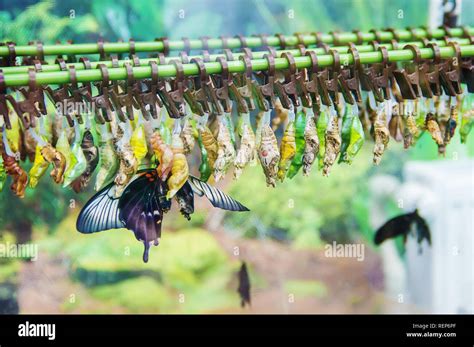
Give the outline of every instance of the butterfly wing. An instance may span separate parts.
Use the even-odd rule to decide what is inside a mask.
[[[410,229],[411,224],[413,221],[413,213],[408,213],[410,214],[405,214],[397,216],[389,220],[376,231],[374,239],[374,243],[377,245],[381,244],[384,241],[390,238],[393,238],[400,235],[407,235]]]
[[[119,211],[118,207],[119,199],[114,197],[115,186],[112,182],[96,194],[88,201],[79,214],[76,224],[76,229],[82,233],[92,233],[112,229],[123,228],[124,225],[119,218]]]
[[[127,186],[119,200],[119,218],[126,228],[133,231],[137,240],[142,241],[146,247],[143,256],[144,263],[148,261],[148,253],[151,242],[158,245],[161,234],[161,224],[163,216],[163,211],[160,203],[161,195],[166,191],[164,187],[165,183],[160,180],[156,173],[155,169],[144,172]]]
[[[415,220],[417,232],[417,241],[420,245],[424,238],[425,239],[426,239],[429,245],[431,245],[431,235],[430,230],[427,223],[424,218],[423,218],[416,212]]]
[[[192,189],[197,195],[201,196],[205,195],[209,200],[214,207],[220,208],[225,210],[234,211],[249,211],[249,209],[236,200],[227,195],[218,189],[202,181],[195,177],[190,175],[188,181],[190,184]]]

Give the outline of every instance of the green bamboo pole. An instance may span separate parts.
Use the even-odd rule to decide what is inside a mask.
[[[67,44],[43,45],[43,55],[67,55],[72,54],[76,55],[93,54],[99,53],[99,47],[97,43],[89,43],[85,44]],[[414,28],[413,31],[401,29],[394,31],[399,40],[404,41],[428,37],[429,32],[422,28]],[[161,52],[165,49],[162,41],[153,41],[149,42],[134,42],[135,52]],[[456,37],[460,37],[464,35],[463,28],[453,28],[449,29],[449,33],[443,29],[439,28],[431,30],[431,37],[435,39],[439,39],[445,36]],[[122,43],[104,43],[103,47],[105,53],[126,53],[130,52],[130,43],[124,42]],[[24,45],[20,46],[15,46],[15,52],[17,56],[35,56],[39,54],[38,49],[36,45]],[[358,41],[358,34],[351,32],[337,33],[337,41],[341,44]],[[250,48],[260,47],[264,45],[262,38],[258,37],[245,37],[246,44]],[[169,41],[169,51],[180,51],[185,50],[185,42],[182,40]],[[220,49],[224,47],[224,40],[217,38],[210,38],[207,42],[209,49]],[[378,32],[379,37],[379,41],[386,42],[396,38],[392,32],[387,30]],[[227,47],[233,49],[243,47],[240,38],[227,38]],[[302,39],[304,44],[309,45],[316,44],[317,38],[315,34],[303,34]],[[299,42],[298,38],[295,34],[290,36],[284,36],[286,46],[296,46]],[[280,38],[276,36],[268,36],[265,43],[270,46],[281,46]],[[190,48],[194,50],[204,49],[202,40],[189,40]],[[325,33],[320,35],[321,42],[330,44],[334,43],[334,35]],[[365,42],[375,40],[377,35],[373,32],[362,32],[361,37]],[[9,56],[9,51],[7,46],[0,46],[0,56]],[[474,35],[474,27],[466,27],[470,35]]]
[[[14,67],[9,67],[1,68],[5,75],[20,73],[27,73],[29,69],[34,68],[34,66],[16,66]],[[46,65],[42,65],[41,70],[43,72],[48,72],[61,71],[59,64],[48,64]],[[372,52],[375,48],[371,45],[356,45],[357,50],[361,53],[366,52]],[[99,64],[103,64],[107,66],[107,68],[112,68],[112,62],[109,60],[105,61],[90,62],[91,68],[95,69]],[[301,55],[300,50],[294,49],[292,50],[281,50],[276,52],[278,56],[284,52],[289,52],[296,57]],[[253,58],[263,58],[265,54],[269,54],[269,51],[259,51],[257,52],[252,52]],[[415,45],[419,47],[424,47],[423,42],[415,41],[413,42],[405,42],[399,45],[400,48],[408,44]],[[140,65],[147,65],[151,61],[159,62],[157,58],[149,58],[145,59],[140,59]],[[66,66],[74,66],[76,70],[84,70],[85,68],[83,63],[71,63]],[[347,52],[349,46],[340,46],[336,47],[330,47],[342,53]],[[452,39],[462,45],[467,45],[470,43],[469,39]],[[118,60],[118,66],[123,67],[125,63],[133,63],[129,58],[124,60]],[[217,57],[226,57],[223,53],[210,55],[211,61],[215,61]],[[447,45],[446,41],[442,40],[432,40],[441,47],[443,47]],[[322,48],[311,49],[317,54],[324,54],[325,50]],[[389,43],[379,44],[390,50],[396,49]],[[165,57],[166,63],[179,59],[179,57]],[[194,55],[189,57],[189,59],[198,58],[203,58],[203,55]],[[245,53],[233,53],[235,59],[244,54]]]
[[[62,84],[71,82],[69,74],[66,70],[65,72],[40,72],[36,74],[36,82],[41,85],[52,84]],[[76,76],[78,82],[86,82],[101,81],[102,77],[99,69],[92,69],[88,70],[77,71]],[[394,50],[388,52],[389,61],[394,62],[409,61],[414,59],[414,55],[412,51],[408,49]],[[3,76],[7,86],[12,87],[23,86],[28,85],[28,74],[11,74]],[[382,53],[378,52],[370,52],[360,53],[360,62],[366,64],[377,63],[382,62]],[[148,65],[139,67],[133,67],[133,74],[136,79],[151,78],[151,69]],[[126,69],[122,67],[108,69],[110,80],[122,80],[127,78]],[[176,77],[176,70],[174,65],[160,65],[158,68],[159,77]],[[268,63],[266,59],[251,59],[253,71],[259,71],[268,69]],[[229,61],[228,66],[230,72],[245,72],[245,67],[243,61]],[[297,68],[306,68],[310,66],[311,62],[309,57],[304,56],[294,57]],[[222,71],[220,63],[216,62],[205,63],[206,70],[210,74],[220,73]],[[184,75],[198,75],[198,68],[196,64],[192,63],[190,64],[183,64]],[[318,60],[319,66],[323,67],[330,66],[333,62],[332,55],[319,55]],[[474,45],[467,45],[460,47],[462,57],[470,57],[474,56]],[[442,58],[454,57],[455,50],[451,47],[440,47],[440,53]],[[275,67],[279,70],[288,68],[289,64],[287,58],[275,58]],[[426,59],[433,58],[433,50],[430,48],[420,48],[421,58]],[[341,63],[353,64],[353,58],[351,54],[340,54],[340,59]]]

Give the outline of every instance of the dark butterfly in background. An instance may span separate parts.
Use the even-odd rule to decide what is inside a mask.
[[[245,262],[242,262],[242,264],[238,274],[239,281],[238,292],[240,296],[241,300],[241,307],[245,307],[246,304],[250,306],[251,302],[250,291],[250,279],[248,274],[247,267]]]
[[[136,176],[128,185],[120,197],[115,197],[115,183],[109,184],[90,199],[80,212],[76,225],[77,230],[82,233],[93,233],[111,229],[126,228],[133,231],[137,240],[143,242],[145,247],[142,261],[147,262],[149,250],[151,243],[158,246],[161,235],[161,227],[164,213],[170,210],[172,201],[165,198],[168,188],[166,182],[160,179],[155,169],[146,169],[138,172]],[[250,211],[246,207],[216,188],[211,186],[190,175],[187,181],[175,196],[182,214],[189,220],[191,215],[194,211],[194,193],[201,197],[206,196],[214,207],[232,211]]]
[[[430,230],[425,220],[418,214],[418,210],[416,208],[413,212],[397,216],[389,220],[377,230],[374,239],[374,244],[379,245],[384,241],[390,238],[393,238],[402,235],[405,243],[408,235],[412,232],[413,228],[419,247],[419,251],[421,254],[421,243],[425,238],[430,246],[431,244],[431,235]]]

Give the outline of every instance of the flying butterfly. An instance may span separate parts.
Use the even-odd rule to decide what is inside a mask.
[[[418,214],[418,210],[416,208],[413,212],[397,216],[389,220],[376,231],[374,239],[375,245],[380,245],[384,241],[390,238],[393,238],[402,235],[403,237],[404,243],[406,243],[407,236],[411,233],[413,226],[415,227],[416,238],[418,243],[420,252],[421,252],[421,244],[424,239],[431,245],[431,235],[430,230],[425,220]]]
[[[112,182],[101,190],[88,201],[81,211],[77,220],[76,227],[79,232],[88,234],[111,229],[126,228],[134,232],[136,239],[143,242],[145,248],[142,261],[147,262],[150,244],[158,245],[161,235],[161,227],[164,213],[170,210],[172,201],[166,198],[168,187],[165,181],[161,180],[156,169],[146,169],[138,172],[134,178],[126,187],[120,196],[115,196],[116,185]],[[222,209],[232,211],[250,211],[247,207],[225,194],[217,188],[213,187],[193,176],[189,176],[187,181],[175,196],[179,204],[181,213],[189,220],[191,215],[194,211],[194,194],[207,197],[213,206]]]

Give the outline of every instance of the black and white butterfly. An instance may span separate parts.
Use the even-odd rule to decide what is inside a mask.
[[[76,225],[77,230],[82,233],[93,233],[111,229],[126,228],[133,231],[137,240],[142,241],[145,246],[143,257],[144,262],[148,262],[148,254],[151,243],[158,245],[161,235],[161,227],[163,216],[171,207],[171,201],[166,198],[168,188],[166,183],[159,178],[155,169],[147,169],[138,172],[137,176],[127,186],[121,196],[115,198],[115,191],[116,187],[114,183],[109,184],[90,199],[83,208],[78,217]],[[206,196],[214,207],[232,211],[249,211],[249,209],[237,201],[216,188],[211,186],[195,177],[189,176],[188,180],[177,193],[176,197],[182,214],[189,220],[191,215],[194,211],[194,193],[200,196]]]

